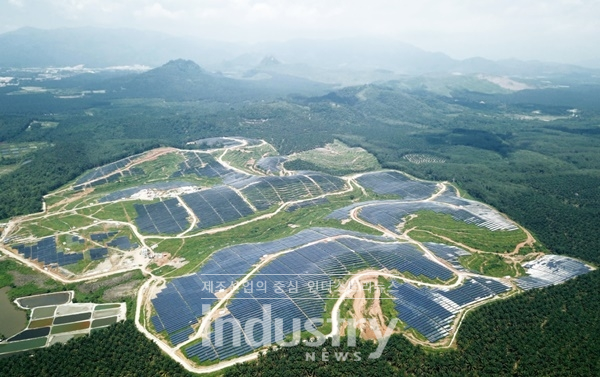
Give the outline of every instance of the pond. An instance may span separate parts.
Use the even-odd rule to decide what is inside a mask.
[[[26,311],[18,309],[9,299],[8,294],[10,287],[0,288],[0,334],[7,338],[16,334],[23,330],[26,326],[27,322]]]
[[[45,306],[66,304],[66,303],[70,302],[72,293],[71,290],[67,292],[61,292],[51,293],[33,296],[25,297],[17,299],[17,301],[22,307],[27,308],[33,308]]]

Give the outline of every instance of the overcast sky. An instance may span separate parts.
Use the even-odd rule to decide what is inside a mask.
[[[600,61],[600,0],[332,0],[0,0],[0,33],[26,26],[45,28],[96,26],[113,28],[123,27],[161,31],[176,35],[198,36],[207,39],[250,42],[299,38],[330,38],[361,36],[382,36],[410,43],[427,50],[444,52],[455,58],[478,56],[495,59],[505,58],[536,59],[561,62]]]

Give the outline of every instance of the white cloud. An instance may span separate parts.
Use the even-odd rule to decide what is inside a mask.
[[[180,12],[173,11],[166,9],[163,5],[158,2],[153,3],[144,7],[140,10],[134,12],[134,16],[142,18],[161,18],[166,19],[175,20],[179,18],[181,14]]]
[[[26,0],[10,0],[0,5],[0,23],[6,31],[6,25],[15,26],[62,27],[83,26],[126,27],[155,30],[182,35],[194,35],[206,38],[248,41],[279,40],[294,38],[335,38],[349,36],[382,36],[406,41],[427,49],[447,52],[456,57],[479,55],[495,58],[515,56],[524,58],[565,59],[567,42],[570,57],[574,52],[587,58],[599,55],[596,45],[600,39],[600,1],[596,0],[410,0],[211,0],[36,0],[34,4]]]
[[[9,3],[14,6],[19,7],[23,7],[24,5],[23,1],[21,0],[9,0]]]

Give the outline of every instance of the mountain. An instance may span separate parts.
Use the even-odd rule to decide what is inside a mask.
[[[234,45],[226,43],[199,40],[190,38],[176,37],[157,32],[126,29],[70,28],[47,30],[32,28],[23,28],[0,35],[0,67],[53,67],[73,66],[82,64],[89,67],[103,67],[139,64],[156,67],[171,59],[178,58],[192,59],[206,65],[216,64],[225,59],[234,57],[238,48]]]
[[[331,89],[328,85],[294,77],[271,77],[261,80],[244,80],[231,78],[205,70],[191,60],[177,59],[169,62],[161,66],[143,73],[112,79],[105,84],[111,96],[131,98],[129,97],[162,98],[172,100],[211,100],[229,102],[243,101],[250,99],[270,99],[295,94],[312,95],[321,94]]]
[[[167,61],[180,58],[192,60],[211,71],[221,71],[226,76],[240,78],[270,78],[279,75],[345,85],[395,79],[400,75],[415,75],[447,73],[480,74],[521,77],[559,76],[564,75],[598,75],[598,70],[570,65],[532,61],[506,60],[494,61],[478,57],[462,60],[454,59],[440,52],[430,52],[396,40],[369,38],[349,38],[330,40],[297,39],[284,42],[267,42],[251,45],[203,40],[189,37],[176,37],[161,33],[126,29],[110,29],[88,28],[44,30],[32,28],[24,28],[11,32],[0,34],[0,67],[36,67],[84,65],[90,67],[102,67],[141,64],[156,68]]]

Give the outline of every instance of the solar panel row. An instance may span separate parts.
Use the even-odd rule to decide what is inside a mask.
[[[63,266],[75,263],[83,259],[83,254],[79,253],[64,254],[63,252],[58,252],[56,246],[55,237],[47,237],[40,240],[39,242],[32,245],[14,245],[13,247],[26,258],[44,263],[45,265],[54,264],[58,264],[59,266]]]
[[[378,194],[391,194],[400,196],[404,200],[422,200],[431,196],[437,190],[436,183],[430,182],[418,181],[410,178],[396,171],[386,171],[384,172],[377,172],[364,174],[357,178],[358,183],[364,187],[372,190]]]
[[[555,255],[546,255],[541,258],[528,262],[523,265],[526,270],[527,276],[517,279],[517,285],[521,288],[525,290],[544,287],[560,283],[586,273],[592,269],[580,261],[568,257]]]
[[[243,194],[252,204],[256,208],[260,210],[267,209],[274,205],[308,198],[342,190],[345,186],[345,181],[337,177],[330,176],[325,174],[307,172],[309,173],[282,177],[275,176],[263,177],[258,177],[254,176],[231,184],[240,190]]]
[[[235,191],[228,187],[224,186],[219,186],[210,189],[184,195],[181,197],[199,219],[198,228],[204,229],[225,223],[234,221],[252,214],[253,210],[248,205]]]
[[[188,213],[185,208],[181,205],[177,199],[167,199],[167,200],[156,203],[146,205],[134,204],[134,207],[138,215],[135,220],[138,227],[142,232],[153,234],[158,234],[162,233],[173,234],[183,231],[189,227],[189,223],[187,219]]]
[[[213,278],[225,281],[226,285],[236,281],[254,265],[262,255],[293,248],[297,249],[280,256],[261,269],[235,294],[227,308],[232,319],[243,332],[254,349],[278,341],[294,330],[294,319],[303,325],[312,318],[322,318],[325,306],[325,300],[334,288],[336,279],[356,270],[368,268],[391,268],[391,264],[394,260],[403,258],[424,259],[423,255],[413,245],[394,243],[383,244],[347,236],[333,240],[327,237],[342,235],[347,232],[323,228],[318,230],[305,231],[302,238],[284,239],[266,244],[240,245],[224,249],[214,254],[210,261],[201,269],[200,273],[203,279]],[[194,345],[185,350],[187,354],[197,356],[202,360],[212,360],[240,353],[240,346],[235,344],[233,335],[229,334],[225,337],[223,346],[208,350],[198,345]],[[271,322],[280,321],[280,327],[273,326],[269,333],[258,327],[250,331],[251,324],[263,318],[264,305],[270,305]],[[307,246],[301,245],[313,242],[318,242]]]

